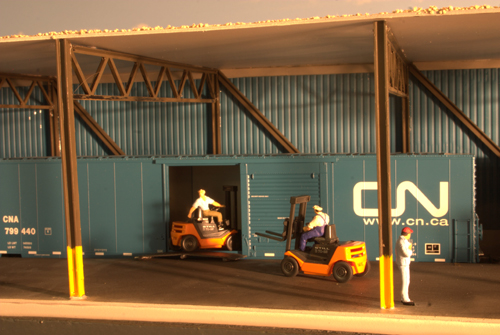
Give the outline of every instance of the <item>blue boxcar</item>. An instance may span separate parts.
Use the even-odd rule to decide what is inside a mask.
[[[277,155],[273,156],[218,156],[78,158],[78,168],[82,237],[82,245],[85,257],[128,257],[169,251],[169,226],[172,221],[184,220],[199,188],[205,188],[209,196],[224,203],[223,185],[237,186],[235,224],[241,230],[242,248],[240,252],[250,258],[283,258],[285,244],[254,235],[267,230],[282,232],[283,221],[289,214],[291,196],[310,195],[312,200],[308,205],[306,221],[313,218],[312,206],[319,203],[329,215],[341,240],[361,240],[366,242],[370,261],[378,258],[378,222],[376,170],[376,155]],[[479,258],[479,243],[481,228],[475,213],[475,168],[474,157],[467,155],[392,155],[391,160],[392,226],[394,243],[402,228],[408,226],[414,230],[412,237],[415,261],[438,262],[477,262]],[[0,160],[0,216],[4,228],[0,240],[0,254],[19,254],[23,257],[66,257],[65,226],[64,222],[61,162],[56,157],[43,159]]]

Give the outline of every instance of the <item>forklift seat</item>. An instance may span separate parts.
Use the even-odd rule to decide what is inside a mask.
[[[337,243],[339,242],[339,238],[337,237],[335,224],[331,224],[333,225],[326,225],[325,230],[324,237],[317,237],[313,240],[317,243],[321,243],[332,244]]]
[[[204,221],[208,221],[208,218],[203,217],[203,212],[201,208],[202,207],[197,207],[193,213],[192,218],[193,223],[200,223]]]
[[[214,216],[205,216],[203,215],[203,211],[201,207],[197,207],[193,213],[192,218],[193,223],[203,223],[201,222],[210,223],[217,223],[215,224],[219,223],[216,221]]]

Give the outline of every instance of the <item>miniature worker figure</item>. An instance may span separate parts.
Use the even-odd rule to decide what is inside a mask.
[[[203,189],[198,190],[199,197],[193,204],[188,214],[188,218],[191,218],[192,214],[196,209],[196,208],[201,207],[202,211],[204,217],[212,216],[217,218],[219,224],[222,223],[222,214],[217,211],[211,211],[208,206],[211,205],[218,207],[224,207],[224,206],[215,201],[206,195],[206,191]]]
[[[401,301],[404,305],[413,306],[416,304],[410,300],[408,291],[410,282],[410,270],[409,268],[411,260],[412,250],[412,245],[409,241],[412,232],[414,231],[408,227],[404,227],[402,231],[396,245],[396,262],[400,269],[402,277]]]
[[[301,251],[304,251],[307,243],[307,240],[311,238],[323,236],[325,230],[325,226],[329,224],[329,217],[327,213],[323,213],[323,208],[317,205],[314,205],[313,208],[316,214],[311,222],[310,222],[303,228],[303,232],[300,238],[300,245],[299,247]]]

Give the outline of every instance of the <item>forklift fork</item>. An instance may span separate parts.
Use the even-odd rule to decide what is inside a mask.
[[[282,233],[280,234],[275,232],[269,231],[264,231],[268,234],[258,233],[258,232],[254,234],[256,235],[264,237],[281,242],[286,240],[287,236],[288,226],[289,222],[289,218],[286,218],[284,222],[283,221],[284,228]]]
[[[303,227],[305,218],[307,204],[310,200],[310,196],[306,195],[301,196],[291,197],[290,200],[291,205],[289,218],[284,221],[284,226],[283,233],[280,234],[275,232],[270,231],[266,231],[267,234],[259,233],[255,233],[255,235],[264,237],[281,242],[286,240],[286,251],[289,251],[291,248],[291,240],[296,237],[296,233],[301,231]],[[295,213],[295,209],[297,204],[299,204],[299,215],[296,217],[294,217]],[[296,239],[296,248],[298,248],[299,241],[300,240]],[[291,225],[290,222],[290,218],[294,218]]]

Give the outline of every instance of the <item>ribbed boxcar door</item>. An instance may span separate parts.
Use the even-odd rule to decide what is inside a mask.
[[[285,250],[285,242],[279,242],[263,237],[255,236],[254,232],[264,232],[268,230],[280,233],[283,231],[283,222],[290,214],[290,196],[311,195],[311,200],[307,207],[306,222],[310,221],[313,216],[312,206],[316,204],[327,207],[326,194],[326,184],[326,173],[320,173],[323,165],[318,163],[296,163],[294,164],[248,164],[247,169],[247,204],[248,230],[243,232],[243,248],[248,248],[248,256],[259,258],[282,258]],[[323,197],[325,203],[320,202]],[[325,184],[324,190],[320,187]],[[295,213],[298,214],[298,205]]]

